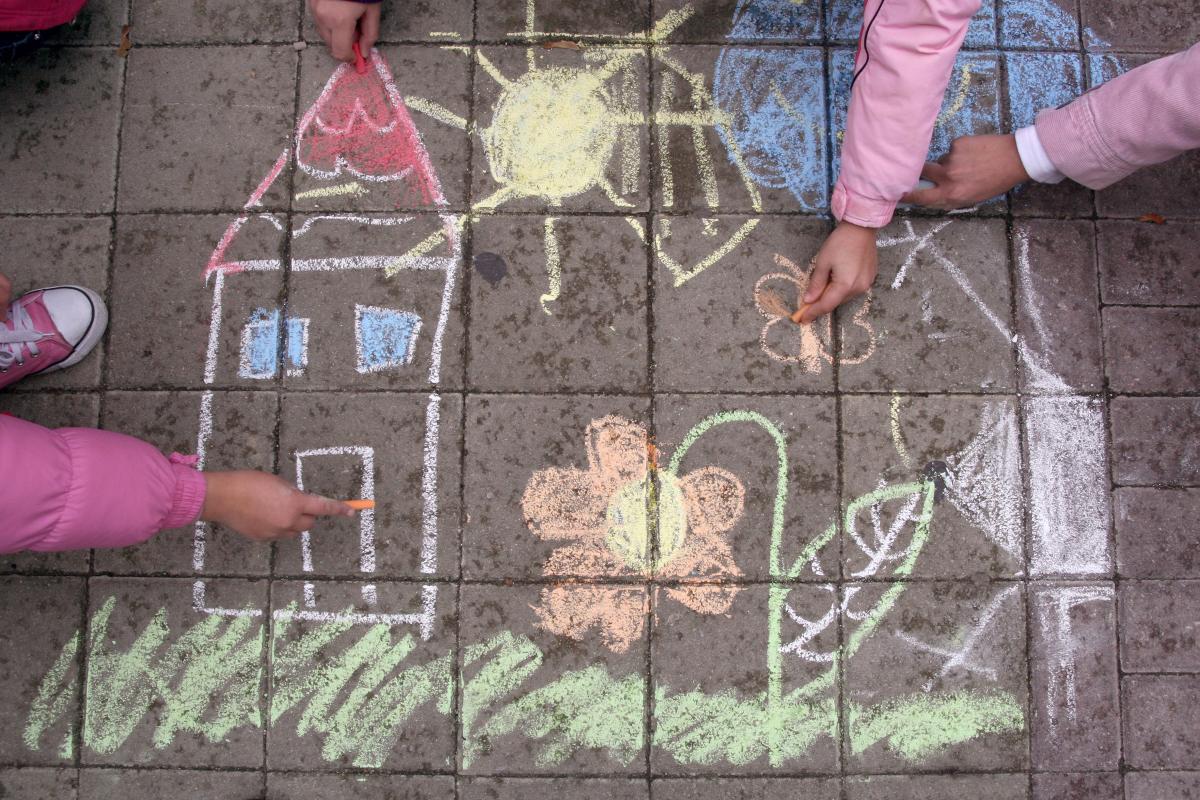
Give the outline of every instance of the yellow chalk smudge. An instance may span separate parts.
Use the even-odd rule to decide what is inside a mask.
[[[294,199],[320,198],[345,195],[360,196],[368,194],[370,190],[356,181],[348,183],[325,187],[320,187],[297,193]]]
[[[423,98],[409,96],[404,100],[411,109],[425,114],[434,119],[461,130],[467,130],[468,124],[466,119],[452,112],[440,104]]]
[[[549,291],[539,297],[539,301],[544,312],[548,315],[553,315],[547,304],[558,299],[561,289],[561,269],[559,248],[557,239],[554,229],[556,218],[547,216],[544,223],[544,247],[546,258]]]
[[[743,223],[729,238],[725,243],[694,265],[691,269],[687,269],[663,250],[663,240],[669,237],[669,228],[662,224],[662,235],[655,234],[655,250],[659,259],[675,278],[674,285],[678,288],[716,263],[740,244],[759,223],[761,219],[750,219]],[[659,222],[666,223],[668,218],[662,218]]]
[[[911,469],[912,461],[906,447],[900,425],[899,417],[901,397],[898,392],[892,391],[889,406],[889,423],[893,444],[905,467]]]

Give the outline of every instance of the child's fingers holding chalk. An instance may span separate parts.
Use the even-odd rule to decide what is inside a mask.
[[[363,58],[369,60],[371,51],[379,37],[381,18],[381,3],[366,4],[363,15],[359,21],[359,44]]]
[[[353,516],[354,509],[342,502],[324,496],[312,494],[304,494],[300,504],[300,514],[313,517],[336,516]]]

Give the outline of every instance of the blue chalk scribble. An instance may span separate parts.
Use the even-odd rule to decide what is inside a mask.
[[[732,41],[783,41],[790,42],[819,41],[821,36],[820,2],[797,2],[793,0],[739,0],[734,10],[733,23],[728,38]]]
[[[1000,15],[1001,41],[1004,47],[1077,49],[1079,45],[1079,34],[1077,21],[1073,13],[1066,10],[1053,0],[1006,0],[1001,4]]]
[[[714,95],[717,105],[729,118],[729,128],[717,128],[728,151],[735,144],[751,176],[761,187],[787,188],[804,210],[822,209],[828,202],[825,170],[826,148],[824,133],[827,127],[824,81],[821,50],[813,48],[790,49],[772,48],[724,48],[718,58],[714,79]]]
[[[356,305],[355,320],[357,355],[357,371],[361,373],[374,372],[393,367],[408,365],[413,359],[416,341],[421,325],[420,317],[415,313],[386,308]]]
[[[1013,129],[1032,124],[1038,111],[1059,106],[1071,101],[1083,92],[1082,60],[1078,54],[1061,52],[1011,52],[1004,55],[1006,68],[1010,111],[1010,123]]]

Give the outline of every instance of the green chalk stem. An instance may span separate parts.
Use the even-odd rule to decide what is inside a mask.
[[[698,438],[712,429],[729,423],[744,422],[758,425],[770,435],[776,447],[777,469],[776,491],[773,505],[769,554],[770,583],[767,655],[768,685],[765,701],[769,763],[774,767],[781,766],[784,758],[781,737],[785,715],[783,689],[781,641],[782,618],[789,588],[783,581],[794,580],[813,558],[837,533],[835,521],[821,535],[807,544],[791,568],[784,574],[781,569],[781,550],[787,495],[788,456],[786,439],[780,430],[762,414],[750,411],[724,411],[712,414],[695,425],[686,435],[672,456],[668,469],[677,476],[683,458]],[[924,492],[924,504],[906,558],[894,573],[900,575],[908,574],[927,539],[929,522],[932,517],[934,486],[930,479],[921,482],[881,488],[855,499],[845,510],[844,525],[848,528],[861,510],[883,501]],[[827,672],[800,689],[793,697],[804,698],[833,685],[842,661],[853,655],[872,632],[905,588],[903,584],[893,584],[875,605],[838,653],[837,660]]]

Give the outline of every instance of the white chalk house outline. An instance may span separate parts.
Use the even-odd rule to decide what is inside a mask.
[[[292,273],[379,270],[400,280],[407,271],[435,271],[443,274],[440,304],[431,344],[426,380],[435,389],[428,395],[422,449],[422,512],[420,574],[430,575],[436,572],[438,531],[437,504],[439,434],[441,394],[437,389],[440,377],[444,335],[461,266],[463,214],[438,213],[448,252],[445,256],[428,255],[425,251],[323,258],[291,259]],[[228,283],[241,274],[283,270],[280,259],[225,261],[224,253],[242,226],[257,213],[262,197],[286,167],[291,151],[285,149],[245,205],[242,213],[228,226],[204,273],[212,288],[211,314],[203,378],[206,387],[214,384],[223,329],[223,302]],[[272,616],[277,620],[293,619],[356,624],[416,625],[423,641],[432,637],[439,586],[435,583],[422,583],[420,610],[400,613],[329,611],[318,610],[317,584],[307,580],[304,585],[303,608],[274,609]],[[207,602],[208,581],[204,576],[209,530],[208,522],[195,523],[192,554],[192,607],[198,613],[230,617],[262,617],[262,609],[221,607]],[[370,443],[354,442],[307,448],[295,453],[297,480],[302,489],[304,462],[325,456],[350,455],[362,459],[362,499],[374,499],[374,448]],[[376,586],[368,578],[375,570],[374,513],[370,510],[359,513],[360,555],[358,570],[367,580],[360,592],[369,608],[378,605]],[[210,387],[201,394],[196,452],[199,468],[203,470],[212,436],[214,391]],[[400,226],[413,222],[414,216],[363,217],[352,214],[327,214],[310,220],[293,232],[293,239],[305,235],[315,220]],[[323,125],[316,112],[350,65],[339,65],[297,129],[296,142],[309,124]],[[447,204],[422,143],[413,154],[431,182],[434,206],[444,208]],[[402,98],[382,57],[371,59],[393,103],[403,108]],[[304,171],[324,179],[336,178],[345,165],[341,161],[333,174],[311,167],[298,158],[297,166]],[[303,571],[312,572],[311,540],[306,531],[302,538]],[[375,180],[405,180],[409,169],[395,175],[371,177]],[[308,331],[305,325],[302,358],[307,363]]]

